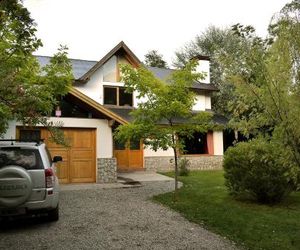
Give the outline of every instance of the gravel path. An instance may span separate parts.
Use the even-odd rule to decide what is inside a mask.
[[[50,223],[34,220],[27,220],[17,221],[1,227],[0,232],[0,249],[53,249],[57,250],[64,249],[182,249],[236,249],[230,242],[186,220],[177,213],[163,206],[153,203],[148,199],[153,195],[171,190],[174,184],[170,182],[149,182],[143,184],[143,187],[136,188],[83,190],[75,191],[61,191],[60,203],[61,215],[59,222]]]

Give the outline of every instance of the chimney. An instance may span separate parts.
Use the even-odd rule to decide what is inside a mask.
[[[192,58],[193,59],[198,61],[198,64],[196,68],[196,72],[199,73],[203,73],[205,74],[205,78],[201,80],[199,80],[201,83],[210,84],[210,58],[207,56],[199,55]]]

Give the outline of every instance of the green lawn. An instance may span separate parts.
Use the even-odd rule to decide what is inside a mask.
[[[294,193],[284,202],[275,206],[258,205],[251,202],[243,202],[232,199],[228,194],[224,184],[223,171],[197,171],[190,173],[189,177],[180,177],[180,179],[185,185],[179,190],[179,201],[173,203],[173,193],[169,193],[156,196],[153,199],[181,213],[189,220],[204,226],[206,228],[230,239],[240,245],[250,249],[278,249],[282,250],[291,249],[300,249],[300,193]]]

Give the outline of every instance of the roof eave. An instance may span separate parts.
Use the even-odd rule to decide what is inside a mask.
[[[73,87],[71,87],[69,91],[69,93],[92,107],[102,113],[114,120],[115,120],[121,124],[126,124],[129,122],[106,108],[102,105],[90,98],[84,94],[80,91]]]
[[[122,40],[119,44],[118,44],[109,52],[98,62],[88,71],[82,76],[77,80],[81,81],[83,83],[88,81],[88,80],[95,71],[99,68],[106,62],[118,51],[122,48],[123,49],[124,49],[127,54],[130,55],[135,62],[135,63],[139,65],[142,63],[138,58],[128,47]]]

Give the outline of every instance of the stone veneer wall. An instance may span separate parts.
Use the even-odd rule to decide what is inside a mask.
[[[191,163],[190,170],[213,170],[222,169],[223,157],[224,156],[210,156],[205,155],[201,156],[184,156],[181,158],[187,158],[190,162]],[[154,156],[156,157],[146,157],[144,158],[145,162],[145,168],[146,170],[155,171],[169,171],[174,170],[174,158],[169,156],[163,157],[158,157]]]
[[[97,161],[97,183],[112,183],[117,182],[117,163],[116,158],[98,158]]]

